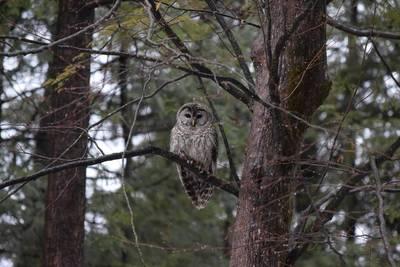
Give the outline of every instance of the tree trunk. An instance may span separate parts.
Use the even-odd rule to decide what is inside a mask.
[[[89,114],[89,101],[90,55],[84,54],[78,51],[55,47],[54,52],[54,58],[49,69],[49,74],[51,78],[47,83],[47,93],[48,113],[42,119],[41,123],[42,143],[45,139],[42,150],[48,158],[47,166],[75,159],[85,158],[87,150],[87,137],[85,130],[88,124]],[[83,266],[84,219],[85,215],[85,190],[86,168],[80,167],[49,174],[46,198],[45,233],[43,266]],[[85,1],[75,0],[59,0],[57,28],[55,40],[68,36],[93,23],[94,15],[93,9],[89,10],[85,8]],[[93,33],[89,31],[65,42],[64,44],[76,47],[89,48]]]
[[[288,114],[277,109],[268,108],[256,101],[253,108],[253,115],[248,139],[240,192],[237,217],[235,222],[231,252],[231,267],[288,266],[293,264],[288,257],[291,244],[289,235],[292,216],[291,204],[296,174],[294,168],[306,125]],[[304,119],[308,120],[313,113],[321,104],[328,94],[330,85],[326,77],[325,19],[325,1],[277,0],[269,0],[259,13],[264,14],[263,31],[253,45],[252,57],[256,68],[256,92],[262,99]]]
[[[128,57],[124,55],[120,55],[118,59],[118,83],[120,91],[120,107],[121,107],[127,104],[129,100],[128,91]],[[129,138],[130,127],[133,116],[130,106],[121,110],[121,122],[122,134],[124,141],[124,146],[126,150],[130,150],[132,147],[132,137]],[[131,166],[132,160],[129,158],[127,158],[124,170],[124,177],[128,177],[131,173]],[[126,45],[122,39],[121,47],[120,51],[123,53],[126,53]]]

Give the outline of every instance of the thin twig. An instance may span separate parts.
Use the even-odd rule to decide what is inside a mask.
[[[376,190],[375,192],[378,199],[378,211],[379,229],[382,240],[387,258],[387,259],[389,263],[392,267],[396,266],[391,251],[389,243],[387,239],[386,230],[386,226],[384,216],[384,203],[382,193],[382,186],[381,184],[379,172],[376,163],[375,157],[371,157],[370,160],[371,167],[374,175],[376,186]]]
[[[398,87],[400,88],[400,82],[394,77],[393,72],[391,68],[388,64],[385,59],[380,52],[377,45],[374,40],[370,39],[369,39],[373,46],[376,53],[382,62],[385,67],[387,71],[387,72]]]
[[[134,215],[133,208],[126,189],[126,184],[125,180],[126,170],[129,171],[128,164],[128,158],[125,158],[125,153],[130,147],[131,141],[133,134],[133,130],[137,120],[137,118],[141,104],[145,96],[145,90],[150,80],[151,74],[155,71],[152,69],[149,74],[149,78],[146,81],[143,87],[142,92],[135,111],[134,116],[128,135],[126,139],[126,143],[121,157],[121,168],[120,172],[121,178],[122,190],[125,201],[126,202],[130,217],[130,223],[131,229],[134,239],[136,250],[143,266],[146,267],[146,264],[143,255],[143,253],[139,245],[139,238],[137,233],[134,219]],[[126,84],[126,74],[125,77],[121,76],[119,81],[121,88],[121,97],[123,93],[123,88]],[[121,70],[127,74],[126,66],[123,66]],[[125,166],[125,159],[127,163]]]

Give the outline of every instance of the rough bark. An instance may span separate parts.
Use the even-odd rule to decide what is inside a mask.
[[[2,57],[0,57],[0,94],[0,121],[3,121],[3,99],[2,101],[4,90],[3,84],[3,80],[4,74],[3,76],[4,71],[4,67],[3,64],[4,58]],[[0,51],[3,52],[4,50],[4,45],[2,44],[0,44]],[[0,127],[0,143],[2,142],[1,129]]]
[[[48,158],[46,165],[56,165],[71,159],[86,158],[87,142],[87,136],[84,129],[87,128],[89,116],[89,95],[90,55],[81,53],[77,50],[71,50],[57,47],[53,49],[54,57],[49,69],[49,74],[51,78],[47,84],[47,106],[48,113],[42,118],[41,122],[42,146],[41,150]],[[46,195],[45,233],[44,246],[43,266],[83,266],[84,219],[85,215],[85,189],[86,167],[76,167],[48,175],[48,185]],[[57,27],[55,39],[59,39],[76,32],[84,27],[93,23],[94,13],[93,9],[84,9],[85,1],[73,0],[60,0],[59,5]],[[89,31],[68,41],[64,44],[76,47],[89,48],[93,33]]]
[[[290,243],[289,233],[292,216],[291,202],[295,179],[295,163],[306,126],[286,113],[255,103],[248,141],[240,191],[237,217],[235,222],[231,252],[231,267],[287,266]],[[265,14],[263,29],[253,46],[252,56],[256,69],[256,93],[263,99],[307,120],[320,105],[328,94],[330,85],[326,77],[325,20],[325,1],[313,1],[290,0],[284,1],[270,0],[259,14]]]

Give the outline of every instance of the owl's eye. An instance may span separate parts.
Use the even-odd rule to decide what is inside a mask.
[[[202,118],[202,114],[197,114],[196,118],[198,119]]]
[[[187,113],[183,115],[187,118],[191,118],[191,115],[188,113]]]

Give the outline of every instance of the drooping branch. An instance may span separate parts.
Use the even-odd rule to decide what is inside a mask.
[[[214,176],[209,176],[205,174],[193,164],[190,164],[185,160],[175,154],[157,147],[151,146],[140,149],[127,151],[125,152],[114,153],[99,157],[90,159],[76,160],[62,164],[47,168],[30,175],[6,181],[7,182],[0,183],[0,190],[11,186],[21,184],[32,181],[49,174],[72,168],[84,166],[90,166],[109,161],[121,159],[124,154],[124,158],[129,158],[149,155],[150,156],[157,155],[174,162],[188,169],[202,179],[203,179],[215,186],[233,195],[238,196],[238,189],[233,185]]]

